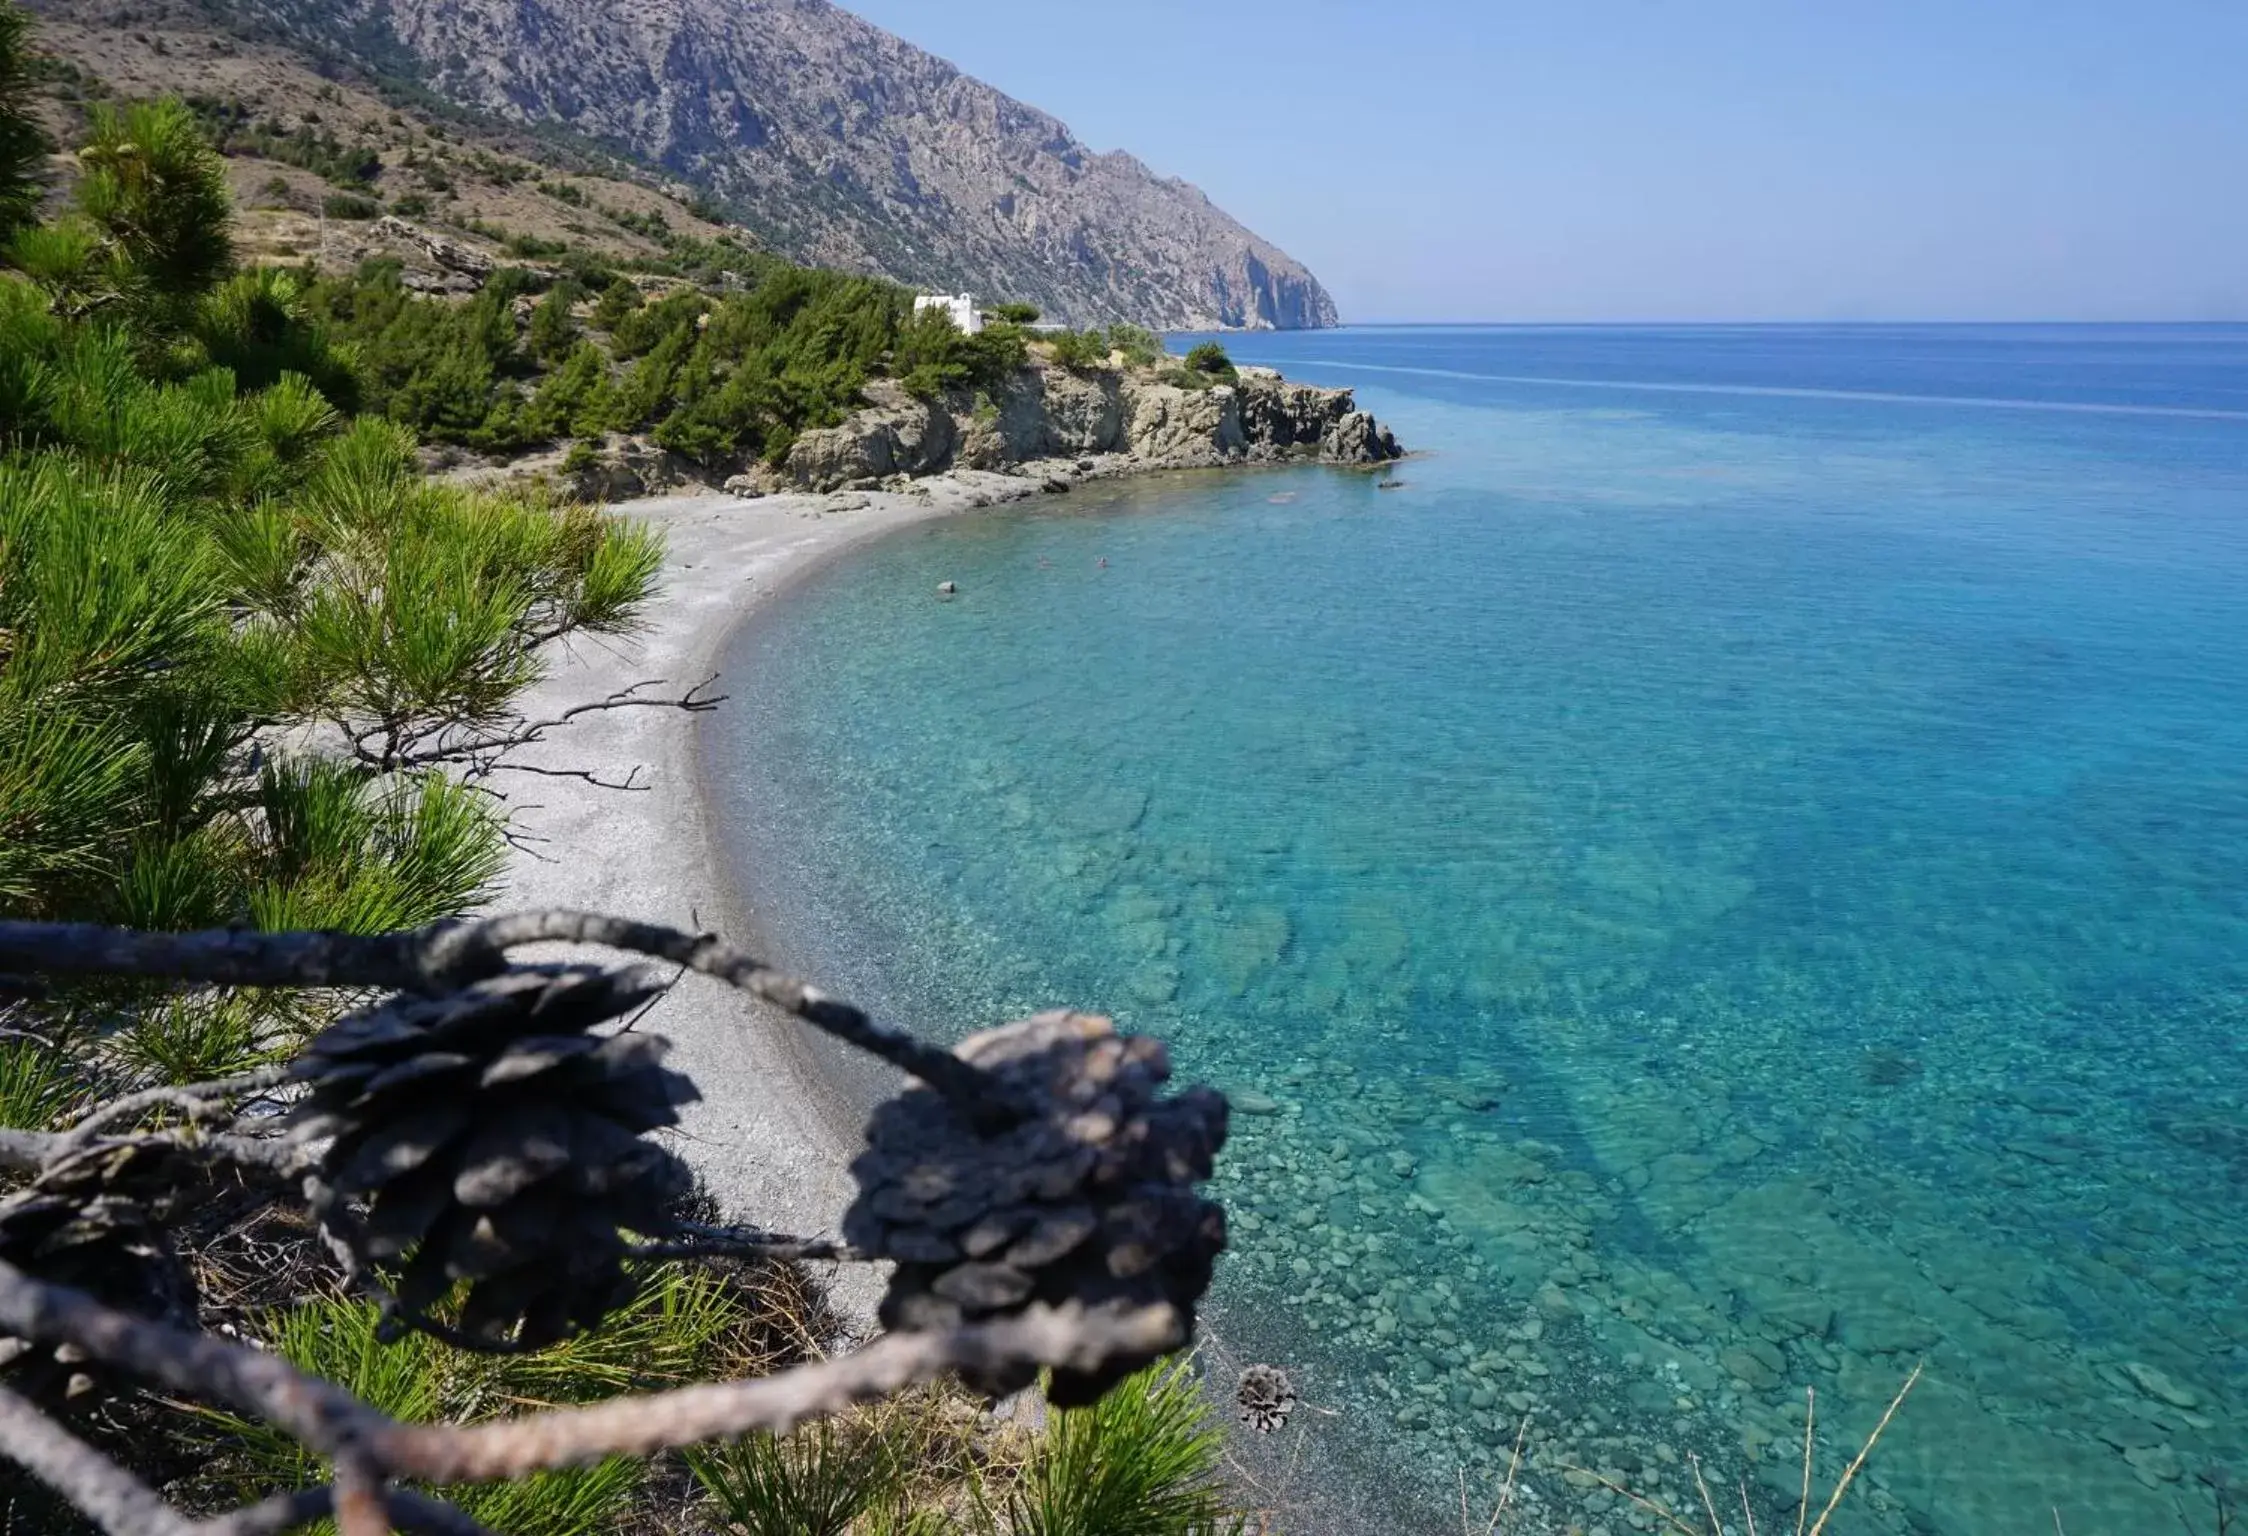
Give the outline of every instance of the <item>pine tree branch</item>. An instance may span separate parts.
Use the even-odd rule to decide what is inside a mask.
[[[291,1078],[287,1067],[269,1067],[224,1079],[179,1086],[159,1086],[121,1097],[90,1110],[60,1136],[60,1148],[65,1151],[88,1144],[98,1130],[158,1108],[173,1108],[191,1121],[201,1122],[217,1117],[220,1105],[285,1085]]]
[[[345,1486],[335,1504],[345,1533],[384,1505],[383,1485],[394,1478],[437,1484],[504,1481],[621,1456],[636,1457],[756,1432],[785,1433],[797,1425],[937,1379],[950,1372],[986,1373],[1028,1365],[1090,1372],[1120,1353],[1155,1353],[1184,1342],[1184,1321],[1174,1308],[1158,1305],[1130,1311],[1038,1306],[1011,1317],[938,1331],[889,1334],[853,1354],[805,1365],[775,1376],[695,1386],[470,1426],[402,1424],[272,1354],[116,1311],[73,1289],[40,1281],[0,1261],[0,1327],[43,1343],[69,1343],[93,1359],[185,1396],[222,1402],[272,1422],[316,1452],[336,1459]],[[17,1397],[0,1391],[0,1445],[119,1536],[193,1536],[196,1527],[165,1508],[155,1495]],[[208,1532],[276,1532],[280,1519],[314,1509],[314,1495],[244,1510]]]
[[[73,1435],[22,1396],[0,1386],[0,1453],[22,1465],[90,1518],[109,1536],[193,1536],[195,1526],[167,1505],[157,1493],[93,1447]]]
[[[269,934],[242,930],[158,934],[78,924],[0,922],[0,967],[38,974],[110,974],[243,986],[368,987],[435,995],[504,970],[506,950],[544,941],[589,944],[653,956],[726,982],[923,1081],[981,1127],[1003,1126],[1022,1117],[987,1074],[953,1054],[892,1027],[708,934],[697,935],[660,925],[566,910],[541,910],[469,922],[445,922],[412,932],[371,936],[330,933]]]

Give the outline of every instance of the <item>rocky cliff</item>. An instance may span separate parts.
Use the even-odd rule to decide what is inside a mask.
[[[1002,470],[1058,481],[1143,470],[1306,459],[1338,464],[1374,465],[1402,456],[1394,435],[1355,405],[1353,393],[1289,383],[1272,370],[1244,369],[1235,384],[1185,389],[1151,370],[1103,369],[1080,373],[1041,363],[1021,370],[1003,394],[982,400],[923,401],[887,381],[867,390],[868,405],[842,426],[804,433],[779,469],[744,478],[735,489],[870,489],[886,481],[955,469]]]
[[[1035,302],[1051,317],[1082,325],[1126,320],[1159,329],[1314,328],[1337,323],[1334,302],[1307,269],[1227,216],[1187,182],[1160,177],[1126,153],[1094,153],[1059,122],[823,0],[194,0],[204,9],[388,77],[402,74],[453,103],[517,123],[555,127],[624,151],[710,193],[773,249],[798,261],[879,273],[913,285]],[[42,9],[91,11],[106,0],[37,0]]]

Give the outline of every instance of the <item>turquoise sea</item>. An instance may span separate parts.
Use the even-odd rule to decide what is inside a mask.
[[[1527,1418],[1532,1530],[1656,1528],[1600,1480],[1697,1512],[1696,1462],[1730,1530],[1795,1530],[1807,1387],[1817,1394],[1815,1505],[1917,1363],[1926,1369],[1830,1530],[1984,1536],[2214,1531],[2210,1475],[2248,1479],[2248,328],[1400,328],[1226,339],[1235,356],[1359,394],[1420,455],[1382,476],[1309,468],[1150,479],[908,531],[826,569],[738,638],[727,681],[767,749],[733,752],[723,717],[708,742],[755,910],[822,983],[945,1036],[1063,1002],[1169,1038],[1182,1071],[1238,1096],[1222,1181],[1235,1235],[1211,1311],[1213,1364],[1285,1363],[1312,1406],[1242,1461],[1275,1503],[1376,1531],[1458,1531],[1460,1494],[1487,1500]]]

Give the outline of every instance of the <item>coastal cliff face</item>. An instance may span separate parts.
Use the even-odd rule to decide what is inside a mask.
[[[205,0],[311,50],[346,53],[380,74],[408,73],[443,98],[509,122],[563,128],[599,144],[615,146],[716,197],[770,249],[801,262],[873,273],[923,287],[1036,303],[1048,317],[1081,326],[1126,321],[1161,330],[1325,327],[1338,323],[1334,301],[1302,264],[1232,219],[1189,183],[1159,176],[1127,153],[1095,153],[1060,122],[824,0]],[[95,0],[40,0],[42,6],[84,6]]]
[[[1391,432],[1357,407],[1352,392],[1293,384],[1267,369],[1243,369],[1236,384],[1185,389],[1149,371],[1103,370],[1082,374],[1042,363],[1021,370],[1004,393],[979,403],[923,401],[886,381],[867,390],[868,406],[839,427],[804,433],[778,470],[745,479],[737,489],[871,489],[896,476],[921,476],[954,468],[1051,473],[1066,479],[1080,474],[1300,460],[1370,466],[1399,458],[1403,452]]]

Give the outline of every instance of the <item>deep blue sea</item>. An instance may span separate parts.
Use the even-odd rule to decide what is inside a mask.
[[[1527,1418],[1533,1529],[1652,1529],[1603,1479],[1695,1516],[1697,1462],[1729,1529],[1795,1530],[1807,1387],[1817,1393],[1813,1511],[1916,1363],[1926,1369],[1830,1530],[1985,1536],[2213,1531],[2207,1473],[2248,1466],[2248,328],[1403,328],[1226,338],[1235,356],[1359,394],[1419,454],[1387,475],[1309,468],[1156,478],[911,530],[825,570],[739,638],[727,679],[763,749],[709,742],[757,910],[824,984],[948,1037],[1045,1005],[1094,1007],[1171,1041],[1182,1073],[1237,1095],[1222,1183],[1235,1235],[1211,1313],[1213,1370],[1267,1358],[1292,1367],[1312,1409],[1243,1462],[1281,1508],[1319,1479],[1371,1529],[1458,1531],[1460,1486],[1486,1500]]]

